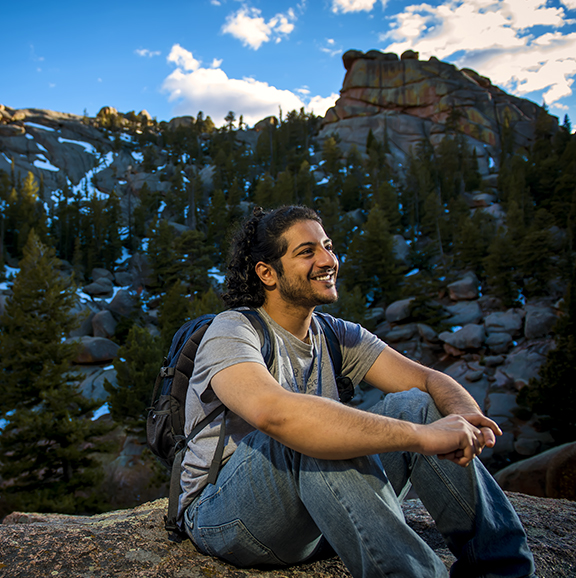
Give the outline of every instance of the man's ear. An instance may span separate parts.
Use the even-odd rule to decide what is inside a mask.
[[[270,265],[260,261],[255,265],[255,271],[258,276],[264,285],[268,288],[272,288],[276,285],[277,279],[276,271]]]

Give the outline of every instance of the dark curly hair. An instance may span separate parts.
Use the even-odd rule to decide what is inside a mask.
[[[322,224],[321,219],[315,211],[303,206],[283,206],[277,209],[267,212],[259,207],[254,209],[252,217],[248,219],[237,233],[231,245],[227,279],[227,291],[222,297],[229,307],[237,307],[241,306],[258,307],[263,306],[265,299],[265,293],[263,285],[255,271],[255,267],[258,262],[263,262],[273,267],[277,272],[282,273],[280,258],[286,253],[288,245],[283,235],[292,225],[299,221],[312,220]]]

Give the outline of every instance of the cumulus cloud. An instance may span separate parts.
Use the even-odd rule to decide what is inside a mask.
[[[335,13],[340,13],[359,12],[364,11],[368,12],[372,10],[376,0],[332,0],[332,11]],[[383,5],[387,2],[383,1]]]
[[[271,41],[279,42],[293,31],[296,18],[294,11],[290,9],[284,14],[279,13],[267,21],[261,16],[261,10],[250,7],[244,6],[228,16],[225,23],[222,28],[222,32],[230,34],[241,41],[245,45],[257,51],[263,43]]]
[[[571,87],[576,70],[576,33],[561,34],[558,29],[575,21],[567,19],[565,8],[548,6],[544,0],[449,0],[440,5],[420,4],[406,7],[404,11],[394,16],[391,30],[381,36],[381,42],[390,42],[384,50],[399,53],[409,49],[420,52],[420,59],[433,56],[453,62],[460,67],[470,67],[487,76],[495,83],[520,96],[541,90],[548,105],[572,93]],[[576,0],[565,0],[565,4],[572,3],[576,4]]]
[[[333,105],[338,95],[334,94],[325,98],[318,96],[310,97],[307,87],[299,89],[300,96],[289,90],[283,90],[252,78],[235,79],[230,77],[219,67],[206,67],[188,51],[176,43],[167,58],[168,62],[176,66],[175,70],[163,81],[163,90],[168,94],[169,101],[174,103],[174,115],[196,115],[201,109],[205,115],[210,115],[217,126],[224,124],[224,118],[231,109],[238,115],[243,115],[244,120],[248,125],[252,125],[267,116],[278,115],[280,108],[285,112],[303,107],[319,116],[324,114],[327,109]],[[212,64],[222,63],[215,59]]]
[[[139,56],[144,57],[151,57],[158,56],[162,53],[159,51],[152,51],[148,49],[137,49],[133,52]]]
[[[168,62],[175,64],[178,68],[187,71],[196,71],[200,66],[200,61],[196,60],[191,52],[185,49],[178,44],[174,44],[167,58]]]
[[[309,111],[313,113],[318,116],[324,116],[327,110],[334,105],[339,96],[337,93],[333,93],[327,97],[315,96],[311,98],[306,108]]]

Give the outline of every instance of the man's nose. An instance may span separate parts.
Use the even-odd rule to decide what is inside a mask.
[[[318,258],[317,266],[322,267],[330,267],[336,269],[338,266],[338,259],[334,253],[327,249],[323,248]]]

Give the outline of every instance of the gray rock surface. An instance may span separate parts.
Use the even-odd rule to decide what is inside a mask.
[[[79,364],[88,364],[101,363],[113,360],[117,355],[119,347],[117,344],[108,339],[101,337],[82,336],[72,338],[68,341],[77,341],[80,345],[79,351],[73,362]]]
[[[259,576],[265,578],[342,578],[351,576],[336,556],[292,567],[279,569],[239,569],[222,561],[199,553],[189,539],[179,543],[170,542],[162,525],[167,503],[166,498],[146,503],[131,510],[120,510],[92,516],[71,516],[55,514],[11,513],[0,526],[0,578],[43,578],[47,576],[73,578],[106,578],[113,576],[136,578],[235,578]],[[576,572],[576,503],[565,500],[538,498],[517,494],[508,494],[526,529],[530,546],[535,557],[538,578],[572,578]],[[449,568],[454,560],[434,526],[433,522],[419,500],[406,500],[402,506],[408,523],[435,551]]]

